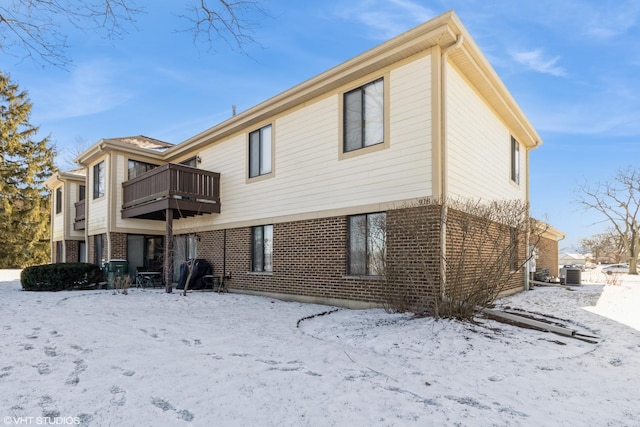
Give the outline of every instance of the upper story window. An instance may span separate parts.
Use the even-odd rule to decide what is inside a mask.
[[[516,139],[512,135],[511,140],[511,179],[514,183],[519,184],[520,182],[520,145]]]
[[[134,160],[128,160],[128,179],[130,180],[138,176],[158,167],[158,165],[148,163]]]
[[[58,187],[55,192],[55,213],[57,214],[62,212],[63,201],[62,198],[62,187]]]
[[[81,185],[83,184],[79,185],[79,194],[78,201],[82,201],[85,200],[86,196],[86,189],[85,185]]]
[[[252,263],[251,267],[253,272],[273,272],[273,225],[264,225],[260,226],[252,227]]]
[[[197,164],[199,163],[199,158],[196,156],[183,161],[179,163],[182,165],[188,166],[190,167],[197,168]]]
[[[349,275],[370,275],[379,276],[384,274],[384,264],[386,248],[386,213],[375,213],[371,214],[356,215],[348,217],[348,264],[347,269]]]
[[[344,111],[343,116],[343,151],[348,152],[379,144],[384,143],[384,80],[381,78],[344,94],[343,107]]]
[[[96,199],[105,196],[105,167],[104,160],[93,167],[93,198]]]
[[[255,177],[268,174],[272,172],[272,125],[267,125],[249,134],[249,178]]]

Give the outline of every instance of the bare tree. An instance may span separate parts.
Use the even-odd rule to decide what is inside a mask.
[[[629,274],[638,274],[637,263],[640,252],[640,223],[638,218],[640,211],[640,170],[629,167],[624,170],[620,170],[612,180],[590,184],[586,182],[579,187],[579,195],[577,201],[587,209],[594,210],[600,213],[610,224],[622,243],[629,262]]]
[[[134,22],[134,16],[142,11],[135,6],[134,0],[92,0],[88,1],[70,0],[16,0],[0,6],[0,50],[20,58],[30,57],[36,61],[63,68],[67,67],[71,61],[65,54],[68,46],[64,28],[68,24],[77,29],[103,29],[108,38],[117,38],[126,33],[127,26]]]
[[[244,52],[245,45],[256,43],[252,32],[258,25],[250,17],[252,13],[258,12],[258,15],[267,16],[266,12],[259,1],[247,0],[198,0],[187,5],[188,14],[179,16],[190,24],[188,28],[182,31],[193,32],[194,43],[201,42],[207,46],[207,51],[213,50],[216,40],[222,40],[235,50]]]
[[[113,39],[122,37],[135,22],[136,16],[145,11],[133,0],[16,0],[0,3],[0,50],[19,59],[30,58],[37,62],[62,68],[68,67],[72,61],[66,54],[68,47],[67,26],[82,30],[103,31],[105,36]],[[188,13],[179,17],[189,22],[190,26],[182,31],[190,31],[194,33],[194,41],[203,40],[211,51],[215,41],[220,39],[243,52],[245,45],[254,42],[252,31],[255,26],[250,17],[253,12],[266,16],[265,11],[257,0],[199,0],[186,6]]]
[[[614,229],[610,228],[605,231],[606,232],[596,234],[587,238],[582,238],[579,242],[581,246],[592,254],[592,258],[594,262],[613,263],[620,263],[624,256],[626,259],[626,252],[622,240],[618,234]]]

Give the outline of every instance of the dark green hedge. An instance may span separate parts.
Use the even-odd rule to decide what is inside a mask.
[[[87,263],[58,263],[27,267],[21,273],[21,282],[23,290],[28,291],[55,291],[81,289],[90,289],[103,280],[103,273],[98,265]]]

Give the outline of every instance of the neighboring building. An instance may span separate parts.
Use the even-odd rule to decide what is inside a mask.
[[[176,279],[176,266],[187,258],[207,258],[233,291],[352,306],[374,305],[381,301],[382,283],[379,276],[386,251],[412,254],[397,225],[412,221],[417,201],[428,199],[462,198],[529,201],[529,151],[542,144],[539,136],[453,11],[448,12],[174,146],[144,137],[101,140],[78,157],[79,164],[85,168],[87,192],[84,235],[87,261],[100,263],[113,258],[128,258],[131,274],[139,267],[162,269],[166,280]],[[438,282],[441,270],[440,255],[445,249],[439,209],[430,208],[426,226],[432,231],[428,243],[434,261],[428,266]],[[527,274],[523,270],[505,291],[516,291],[527,287]],[[59,228],[63,221],[53,221],[52,241],[61,241]],[[427,295],[439,292],[433,283],[418,291]],[[70,205],[64,205],[62,215],[75,215]],[[455,250],[455,242],[447,242],[446,251]],[[55,190],[60,180],[53,180],[50,187]],[[525,258],[524,244],[519,257]]]
[[[585,255],[574,253],[570,253],[566,252],[559,256],[559,266],[566,265],[573,265],[582,266],[586,265],[587,260]]]
[[[57,172],[44,183],[50,190],[52,195],[51,210],[51,256],[52,262],[86,262],[87,258],[85,234],[85,212],[86,178],[84,168],[65,172]]]
[[[548,224],[539,221],[535,221],[539,229],[533,233],[540,236],[536,240],[536,247],[534,252],[532,272],[538,271],[546,269],[551,276],[555,277],[559,277],[559,241],[567,237],[564,233]]]

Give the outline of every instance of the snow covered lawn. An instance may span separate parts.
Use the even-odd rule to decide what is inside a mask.
[[[357,311],[341,309],[329,314],[303,319],[335,308],[242,295],[193,291],[187,297],[157,289],[132,289],[129,295],[112,295],[111,291],[84,291],[49,293],[22,292],[17,271],[0,271],[0,415],[5,425],[25,425],[48,422],[93,426],[399,426],[409,425],[430,426],[636,426],[640,424],[640,278],[626,276],[620,286],[587,284],[570,289],[555,287],[538,288],[500,301],[500,305],[554,317],[564,325],[601,338],[598,344],[481,319],[477,325],[390,314],[378,309]]]

